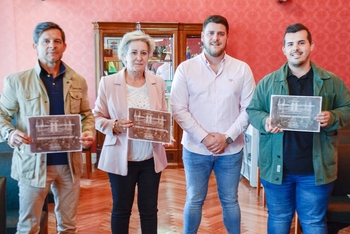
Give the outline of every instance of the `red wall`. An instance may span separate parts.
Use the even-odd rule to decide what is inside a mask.
[[[280,67],[286,61],[281,50],[283,35],[286,26],[292,23],[299,22],[304,23],[311,30],[316,46],[311,57],[317,64],[337,74],[350,86],[349,67],[350,58],[348,55],[350,51],[350,0],[290,0],[286,3],[281,4],[274,0],[224,0],[220,1],[206,0],[86,0],[25,0],[1,0],[0,8],[0,91],[3,87],[3,78],[8,74],[33,67],[37,57],[32,48],[32,32],[35,25],[41,21],[53,21],[59,24],[66,32],[68,46],[63,59],[72,67],[84,76],[89,81],[91,105],[94,106],[95,94],[93,27],[91,22],[98,21],[111,21],[182,22],[201,23],[205,17],[211,14],[221,14],[229,19],[230,27],[230,34],[229,45],[227,50],[228,54],[245,61],[251,66],[257,81],[270,72]]]

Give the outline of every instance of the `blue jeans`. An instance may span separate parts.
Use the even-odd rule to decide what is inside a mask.
[[[296,209],[301,224],[303,233],[306,234],[327,234],[327,226],[326,213],[328,205],[328,201],[333,187],[333,183],[322,185],[315,185],[315,175],[294,175],[288,174],[284,176],[282,184],[280,185],[270,183],[264,180],[261,180],[265,190],[266,196],[266,200],[268,211],[268,234],[289,234],[292,220]]]
[[[128,172],[127,176],[123,176],[115,174],[108,173],[111,189],[112,190],[113,204],[111,219],[111,228],[113,234],[126,234],[128,233],[130,217],[133,204],[136,184],[138,188],[138,195],[137,199],[141,222],[141,229],[143,234],[157,234],[157,212],[158,192],[161,173],[156,173],[154,169],[154,160],[152,157],[151,159],[139,162],[128,162]]]
[[[216,178],[218,194],[223,212],[223,220],[225,227],[229,234],[240,234],[240,220],[241,222],[240,208],[238,202],[238,186],[240,178],[240,172],[242,161],[242,151],[236,154],[223,156],[202,155],[190,152],[184,148],[183,151],[183,158],[186,180],[186,201],[184,209],[184,234],[192,234],[197,233],[201,221],[202,213],[202,207],[206,198],[208,187],[208,182],[211,173],[213,170]]]

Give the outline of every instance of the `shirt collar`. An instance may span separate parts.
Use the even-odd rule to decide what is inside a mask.
[[[207,60],[204,52],[203,51],[200,55],[205,63],[207,67],[210,67],[210,64],[208,60]],[[220,63],[223,64],[225,63],[226,57],[226,55],[227,57],[226,52],[224,52],[224,56]]]
[[[298,79],[309,79],[311,78],[312,80],[313,76],[313,70],[311,66],[310,69],[306,74],[305,74]],[[287,76],[288,78],[295,77],[297,78],[291,71],[288,67],[288,72]]]
[[[66,68],[62,62],[60,64],[60,72],[57,76],[57,78],[63,77],[64,73],[66,72]],[[40,61],[39,63],[41,69],[40,73],[40,77],[42,78],[45,78],[49,76],[50,74],[40,65]]]

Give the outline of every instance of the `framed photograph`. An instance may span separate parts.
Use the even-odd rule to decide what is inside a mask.
[[[33,153],[50,153],[65,152],[82,151],[82,147],[79,140],[81,133],[81,124],[80,115],[50,115],[46,116],[36,116],[28,117],[29,134],[32,139],[30,146],[30,151]]]
[[[315,132],[320,132],[320,123],[316,121],[315,116],[321,112],[322,102],[322,97],[316,96],[304,96],[282,95],[271,95],[270,117],[273,127],[277,126],[284,130],[296,131]]]
[[[104,45],[105,49],[111,49],[112,51],[113,56],[117,56],[118,52],[118,47],[120,43],[121,39],[122,38],[114,37],[104,37]]]
[[[150,110],[146,109],[134,108],[129,108],[128,114],[128,118],[133,121],[134,126],[132,128],[128,128],[127,133],[128,138],[130,139],[147,141],[163,143],[171,143],[171,128],[172,120],[171,115],[169,112]]]

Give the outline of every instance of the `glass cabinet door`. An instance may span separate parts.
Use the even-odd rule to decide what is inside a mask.
[[[151,35],[155,42],[155,48],[150,57],[148,62],[147,71],[151,73],[159,76],[164,79],[165,87],[165,94],[169,111],[170,111],[169,98],[173,78],[174,74],[174,57],[173,59],[174,52],[173,50],[174,46],[174,42],[173,35]],[[113,36],[107,36],[103,38],[103,65],[102,63],[103,75],[105,76],[113,74],[121,70],[123,67],[122,59],[118,58],[118,47],[123,37]]]
[[[120,37],[104,37],[103,40],[104,47],[103,54],[103,75],[105,76],[113,74],[117,72],[123,68],[123,66],[122,62],[118,57],[118,47],[120,43],[121,39]]]
[[[202,45],[201,37],[197,35],[198,36],[194,36],[188,35],[186,39],[186,59],[189,59],[194,57],[200,54],[202,51],[203,43]]]
[[[158,36],[152,36],[156,44],[155,49],[152,56],[149,61],[149,65],[148,67],[149,71],[163,78],[165,83],[165,92],[170,94],[171,84],[172,79],[173,81],[174,69],[173,56],[174,52],[173,50],[174,46],[174,42],[173,37],[156,35]]]
[[[155,42],[155,48],[151,55],[148,63],[147,70],[152,73],[162,77],[166,81],[172,81],[174,73],[173,56],[174,52],[173,53],[174,42],[173,37],[168,35],[164,36],[160,35],[151,35]],[[115,73],[122,69],[123,65],[122,60],[118,56],[118,47],[123,37],[104,37],[103,66],[103,75],[110,75]],[[170,92],[170,87],[166,87],[166,92]]]

